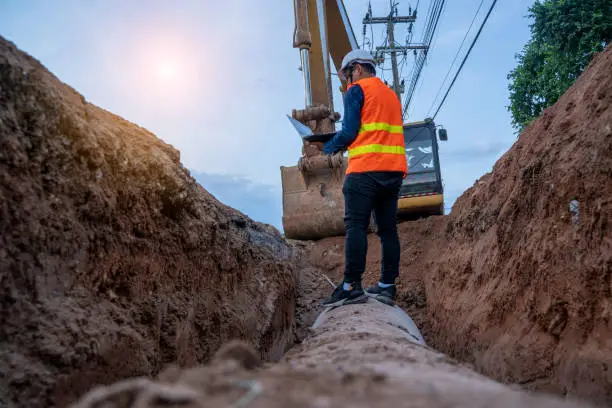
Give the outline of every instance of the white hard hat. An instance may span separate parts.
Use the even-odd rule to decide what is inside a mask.
[[[346,54],[342,61],[342,64],[340,70],[340,74],[350,65],[354,63],[365,64],[369,64],[375,66],[374,58],[368,51],[360,49],[355,49],[357,50],[353,50]]]

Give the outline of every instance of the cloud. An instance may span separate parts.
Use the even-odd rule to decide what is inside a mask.
[[[196,180],[200,184],[210,193],[223,203],[240,211],[256,221],[270,224],[282,231],[282,197],[280,187],[257,182],[241,176],[200,172],[190,170],[192,175]]]
[[[453,145],[442,152],[442,160],[460,160],[461,162],[479,160],[489,160],[493,157],[497,158],[511,147],[513,141],[508,139],[483,139],[475,141],[471,141],[465,144],[459,145]]]

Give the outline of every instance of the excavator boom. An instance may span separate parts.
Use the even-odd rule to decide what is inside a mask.
[[[345,54],[358,47],[342,0],[294,0],[295,24],[293,47],[299,48],[305,89],[305,109],[293,110],[292,117],[312,129],[314,133],[326,133],[333,132],[339,116],[334,110],[331,80],[332,65],[337,72]],[[318,239],[329,236],[344,234],[344,200],[341,189],[348,160],[341,156],[326,156],[315,146],[304,142],[302,156],[299,160],[297,166],[281,167],[281,173],[283,192],[283,227],[286,237],[294,239]]]
[[[305,85],[306,108],[315,105],[324,105],[333,110],[333,101],[331,83],[331,70],[330,58],[337,72],[340,67],[342,59],[349,51],[359,48],[342,0],[294,0],[295,24],[293,46],[300,49],[300,53]]]

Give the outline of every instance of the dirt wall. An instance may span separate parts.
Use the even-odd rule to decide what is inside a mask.
[[[448,219],[444,234],[449,249],[442,252],[427,280],[429,320],[437,349],[472,363],[482,372],[503,381],[521,384],[527,388],[586,398],[612,405],[612,196],[612,46],[605,51],[596,56],[589,67],[561,99],[525,130],[514,145],[496,164],[493,169],[457,200]],[[575,196],[579,204],[578,219],[573,219],[569,204]]]
[[[227,339],[240,338],[254,345],[264,359],[279,359],[286,344],[292,342],[295,299],[295,253],[274,228],[257,223],[221,203],[199,186],[180,163],[179,152],[144,129],[91,104],[48,72],[41,64],[0,37],[0,407],[64,405],[96,384],[106,384],[129,376],[154,375],[169,362],[189,366],[206,361]]]

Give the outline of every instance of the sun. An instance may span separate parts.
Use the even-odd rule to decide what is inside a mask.
[[[164,59],[159,61],[158,61],[154,68],[155,76],[159,79],[164,81],[168,81],[176,78],[179,70],[176,62],[169,59]]]
[[[215,84],[204,82],[205,72],[209,72],[205,67],[202,48],[193,39],[185,38],[175,32],[156,32],[152,34],[135,37],[130,45],[133,52],[124,60],[126,76],[125,91],[139,103],[140,108],[149,112],[155,110],[167,115],[175,113],[183,114],[186,110],[196,106],[196,102],[202,100],[204,94],[208,95]]]

